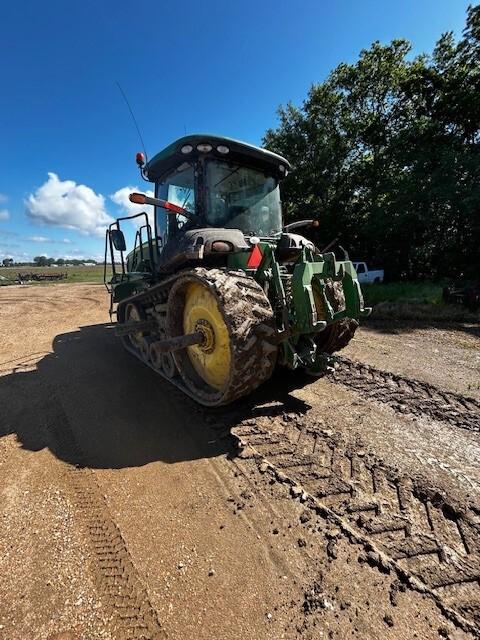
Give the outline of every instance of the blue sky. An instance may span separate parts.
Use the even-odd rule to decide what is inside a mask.
[[[429,52],[442,32],[452,30],[459,36],[464,25],[467,2],[454,0],[245,0],[238,2],[214,0],[153,1],[27,0],[16,3],[0,0],[0,258],[32,259],[33,255],[99,257],[103,249],[103,229],[109,219],[125,212],[128,187],[142,187],[133,157],[141,145],[115,81],[122,84],[139,122],[150,156],[186,132],[208,131],[258,143],[267,128],[275,125],[277,105],[288,102],[301,103],[312,83],[322,81],[339,62],[355,60],[360,50],[375,40],[386,42],[401,36],[412,41],[414,53]]]

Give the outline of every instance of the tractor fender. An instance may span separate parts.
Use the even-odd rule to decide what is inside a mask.
[[[180,265],[189,261],[201,259],[208,254],[215,253],[215,248],[211,246],[216,242],[226,243],[231,253],[235,253],[243,251],[247,251],[251,248],[247,243],[243,234],[240,230],[236,229],[207,227],[195,229],[185,231],[181,230],[170,238],[161,253],[160,258],[160,265],[162,269],[168,270],[177,269]]]

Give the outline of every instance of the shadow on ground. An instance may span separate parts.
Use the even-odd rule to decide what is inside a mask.
[[[60,459],[76,465],[97,468],[120,468],[141,466],[157,460],[172,463],[232,453],[233,441],[228,430],[242,419],[263,415],[275,416],[286,411],[303,413],[310,407],[291,395],[290,391],[311,381],[294,375],[277,375],[251,396],[228,407],[211,410],[202,408],[123,349],[114,334],[112,324],[84,326],[79,331],[58,335],[53,342],[53,352],[39,360],[36,370],[24,371],[18,363],[14,371],[0,377],[0,437],[14,433],[23,448],[34,451],[47,447]]]
[[[471,335],[480,339],[480,323],[470,322],[458,322],[410,318],[406,319],[398,318],[375,316],[373,315],[362,323],[364,327],[382,334],[391,334],[396,335],[405,334],[424,329],[435,329],[445,331],[454,331]]]

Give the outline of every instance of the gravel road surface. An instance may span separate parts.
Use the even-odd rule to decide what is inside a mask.
[[[173,639],[198,639],[436,638],[467,639],[480,634],[480,339],[477,328],[361,327],[337,363],[337,372],[317,380],[280,374],[247,399],[229,407],[209,411],[197,406],[122,349],[109,321],[107,293],[100,285],[5,286],[0,294],[0,637],[10,640]]]

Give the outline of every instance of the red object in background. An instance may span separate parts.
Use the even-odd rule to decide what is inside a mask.
[[[263,257],[260,247],[256,244],[253,249],[251,253],[247,262],[247,268],[255,269],[259,267],[262,261]]]
[[[142,167],[145,163],[145,157],[143,153],[139,152],[137,152],[136,155],[136,162],[138,166]]]

